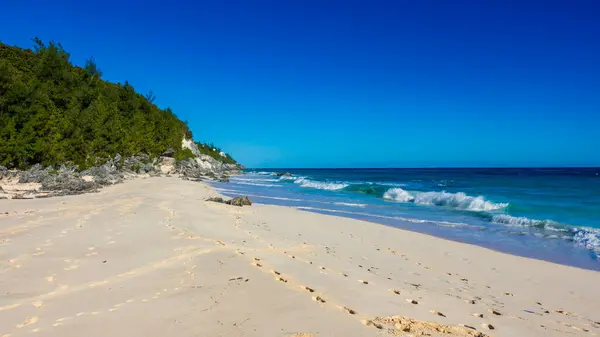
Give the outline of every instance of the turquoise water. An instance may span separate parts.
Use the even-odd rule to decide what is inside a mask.
[[[545,168],[541,169],[335,169],[303,170],[283,169],[256,171],[232,178],[230,183],[215,183],[216,187],[225,195],[248,194],[255,202],[290,206],[309,211],[361,219],[477,245],[509,253],[583,268],[600,270],[600,168]],[[277,177],[274,172],[291,172],[293,177]]]

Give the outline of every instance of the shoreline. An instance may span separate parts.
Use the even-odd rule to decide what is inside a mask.
[[[291,207],[257,204],[239,207],[204,201],[209,197],[220,196],[209,184],[162,177],[126,181],[92,194],[23,201],[7,200],[0,202],[1,271],[4,275],[0,284],[9,294],[0,300],[0,326],[8,328],[0,333],[17,336],[38,331],[50,336],[101,335],[141,335],[156,336],[175,333],[181,336],[203,335],[254,336],[314,336],[337,335],[360,336],[392,335],[405,329],[414,335],[423,332],[438,336],[561,336],[567,333],[584,336],[600,334],[598,311],[600,273],[593,271],[508,254],[477,246],[361,220],[297,210]]]
[[[257,202],[305,209],[323,214],[330,214],[369,221],[476,245],[515,255],[593,270],[600,270],[600,229],[596,227],[597,219],[592,217],[594,200],[587,202],[585,198],[573,196],[575,190],[588,176],[572,180],[567,172],[522,172],[523,188],[499,187],[497,178],[488,178],[493,173],[504,177],[502,172],[482,173],[469,180],[465,172],[446,172],[424,173],[418,170],[392,169],[374,172],[368,170],[346,171],[334,174],[318,170],[293,172],[296,176],[274,177],[266,172],[259,172],[244,178],[232,178],[230,184],[211,184],[229,196],[239,194],[254,196]],[[534,183],[549,174],[556,174],[558,178],[568,181],[555,191],[545,187],[538,191]],[[524,194],[537,193],[545,196],[540,202],[520,195],[520,189],[525,189]],[[584,215],[571,214],[580,206],[588,212]],[[596,183],[595,177],[591,179],[589,187]],[[444,176],[455,180],[441,180]],[[439,184],[451,186],[447,190]],[[584,223],[588,220],[587,225],[574,225]],[[551,211],[557,214],[544,214]]]
[[[587,268],[583,266],[574,265],[566,263],[560,263],[549,259],[539,258],[531,256],[521,255],[512,252],[507,249],[489,247],[487,246],[470,242],[466,239],[462,240],[450,238],[441,234],[432,234],[426,231],[413,230],[399,227],[392,224],[387,224],[383,222],[378,222],[374,220],[355,218],[350,216],[346,216],[333,214],[328,214],[334,212],[327,210],[321,211],[317,210],[303,209],[300,208],[299,210],[312,213],[329,216],[362,221],[377,225],[384,226],[402,231],[424,235],[432,238],[444,240],[450,242],[472,246],[498,253],[510,256],[527,259],[548,263],[558,266],[566,267],[583,270],[596,272],[600,272],[600,265],[595,265],[592,267]],[[288,206],[269,204],[258,203],[261,205],[280,207],[288,207],[293,209],[296,207]],[[339,213],[344,213],[344,211],[339,211]]]

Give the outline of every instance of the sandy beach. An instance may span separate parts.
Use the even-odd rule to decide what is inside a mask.
[[[258,205],[239,207],[204,201],[219,194],[204,183],[184,181],[174,177],[157,177],[127,181],[92,194],[29,200],[0,200],[0,336],[257,336],[393,336],[397,335],[470,336],[597,336],[600,332],[600,273],[505,254],[478,247],[357,220],[311,213],[285,207]]]

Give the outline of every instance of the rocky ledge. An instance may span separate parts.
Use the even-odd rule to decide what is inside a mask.
[[[129,178],[159,176],[178,176],[183,179],[196,181],[209,180],[228,181],[228,176],[239,172],[240,166],[220,163],[211,157],[198,160],[194,158],[178,161],[174,158],[169,157],[170,153],[165,153],[165,155],[158,158],[151,158],[145,154],[124,158],[118,154],[101,165],[80,171],[76,165],[64,164],[57,168],[53,167],[43,167],[38,164],[25,171],[10,170],[0,165],[0,199],[27,199],[79,194],[99,191],[101,187],[120,183]]]

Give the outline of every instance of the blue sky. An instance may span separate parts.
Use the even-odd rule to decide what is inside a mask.
[[[159,107],[170,106],[181,119],[188,120],[197,140],[212,141],[250,167],[579,166],[600,166],[600,2],[595,0],[487,1],[328,1],[324,0],[188,1],[2,1],[1,5],[0,41],[29,48],[33,37],[61,42],[77,65],[93,55],[108,81],[123,82],[127,80],[140,92],[154,91]]]

